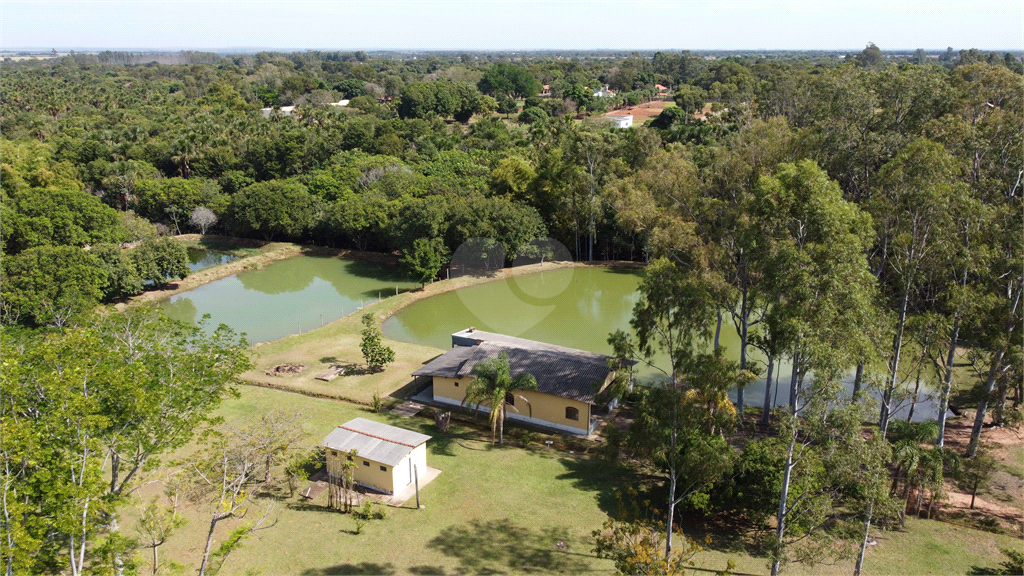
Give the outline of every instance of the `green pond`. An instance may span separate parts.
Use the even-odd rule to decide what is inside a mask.
[[[207,250],[200,248],[187,247],[190,270],[194,272],[202,269],[227,263],[237,258],[237,256],[226,253]]]
[[[157,304],[170,318],[194,324],[205,314],[210,314],[209,327],[213,328],[222,323],[239,332],[244,332],[249,342],[261,342],[275,340],[291,334],[308,331],[352,312],[364,304],[395,293],[395,289],[406,291],[419,285],[408,281],[402,271],[394,267],[329,257],[299,256],[270,264],[262,269],[242,272],[176,295]]]
[[[605,354],[613,352],[607,341],[609,333],[619,329],[630,332],[629,320],[639,295],[637,291],[642,271],[628,268],[587,267],[561,269],[493,281],[442,294],[414,303],[398,312],[383,324],[383,333],[391,339],[432,346],[443,350],[451,347],[451,333],[470,327]],[[775,368],[780,386],[773,385],[773,404],[788,405],[790,364],[785,363]],[[726,316],[720,334],[720,343],[735,362],[739,360],[739,339],[731,322]],[[745,388],[745,405],[758,406],[763,404],[765,383],[763,378]],[[914,420],[935,418],[935,402],[922,398],[915,410]],[[652,381],[664,377],[657,369],[640,365],[636,373],[641,380]],[[765,372],[766,360],[756,348],[748,347],[748,358]],[[652,359],[656,366],[667,370],[667,358],[663,355]],[[905,407],[895,412],[897,416],[907,413]],[[852,373],[846,385],[852,390]],[[730,395],[735,400],[735,390]]]

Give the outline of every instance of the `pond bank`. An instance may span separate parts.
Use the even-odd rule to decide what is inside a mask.
[[[189,291],[209,283],[249,270],[259,269],[273,262],[300,255],[334,257],[392,265],[398,265],[398,257],[390,254],[305,245],[286,242],[269,242],[252,239],[213,235],[187,234],[173,237],[187,246],[214,250],[227,251],[240,250],[240,257],[225,264],[203,269],[191,274],[187,278],[170,283],[162,289],[148,290],[116,305],[117,311],[123,311],[126,307],[167,299],[177,294]],[[256,251],[248,256],[244,252]]]

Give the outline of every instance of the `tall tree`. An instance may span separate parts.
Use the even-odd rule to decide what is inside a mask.
[[[649,264],[639,289],[641,298],[635,307],[631,322],[636,334],[636,342],[621,331],[611,335],[610,341],[616,345],[616,355],[623,358],[641,360],[659,370],[666,379],[664,386],[647,389],[638,408],[640,414],[629,430],[630,448],[665,474],[668,492],[665,552],[665,560],[672,558],[672,544],[675,509],[679,503],[707,490],[730,467],[731,451],[721,434],[733,425],[735,410],[725,392],[744,377],[733,363],[725,361],[719,349],[710,354],[695,352],[709,340],[713,304],[712,285],[694,273],[689,273],[662,257]],[[654,362],[657,355],[668,356],[669,366],[659,366]]]
[[[940,145],[921,139],[912,143],[879,171],[880,190],[868,203],[878,227],[878,242],[882,247],[878,266],[883,269],[882,277],[895,311],[894,334],[888,361],[889,374],[883,392],[879,422],[881,433],[885,435],[896,398],[897,387],[901,380],[900,364],[908,315],[918,308],[917,303],[928,277],[927,270],[930,262],[935,260],[944,248],[950,232],[948,218],[956,176],[956,162]]]

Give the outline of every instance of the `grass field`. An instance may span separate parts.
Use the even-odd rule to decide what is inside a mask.
[[[240,398],[227,401],[219,411],[227,423],[240,423],[252,415],[279,409],[301,411],[311,446],[338,424],[360,416],[420,431],[434,437],[428,444],[428,463],[443,473],[421,492],[425,509],[416,510],[414,500],[399,509],[390,509],[389,519],[370,521],[358,536],[351,517],[326,510],[326,493],[313,502],[289,497],[286,491],[261,496],[263,502],[273,503],[280,519],[274,527],[255,533],[229,558],[220,574],[372,574],[535,573],[608,574],[614,570],[608,561],[593,557],[591,534],[616,507],[615,491],[636,478],[598,456],[575,454],[534,444],[528,450],[511,445],[491,449],[482,429],[454,423],[448,434],[440,434],[428,418],[402,418],[386,413],[375,414],[351,403],[253,387],[242,387]],[[879,544],[868,551],[865,574],[965,574],[974,566],[997,566],[1000,560],[999,548],[1018,546],[1020,540],[933,521],[909,519],[907,531],[876,533]],[[161,556],[182,563],[190,574],[198,567],[210,513],[188,504],[181,511],[190,521],[161,548]],[[766,560],[749,555],[742,534],[720,539],[695,558],[698,566],[720,569],[728,558],[735,561],[738,573],[766,574]],[[787,566],[787,574],[851,574],[852,561],[834,565]],[[130,535],[134,524],[129,506],[122,525]],[[157,484],[142,489],[144,499],[161,492]],[[234,524],[224,522],[216,534],[221,539]],[[554,547],[559,540],[568,544],[564,552]]]

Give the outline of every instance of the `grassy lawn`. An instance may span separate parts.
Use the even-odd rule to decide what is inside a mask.
[[[492,449],[481,430],[453,422],[450,432],[442,436],[427,418],[402,418],[386,413],[375,414],[354,404],[253,387],[243,387],[240,398],[227,401],[219,412],[229,424],[276,409],[302,411],[310,445],[316,443],[336,425],[360,416],[420,431],[434,437],[428,444],[428,464],[444,472],[422,491],[423,510],[416,510],[414,500],[399,509],[391,508],[389,519],[370,521],[358,536],[351,517],[326,510],[326,493],[311,502],[289,497],[286,491],[262,496],[264,502],[273,502],[280,519],[274,527],[253,534],[226,562],[221,574],[303,574],[612,573],[610,562],[593,557],[591,533],[615,508],[615,491],[623,485],[622,473],[599,456],[583,456],[536,445],[527,450],[511,445]],[[966,574],[972,566],[996,566],[1000,560],[999,548],[1018,546],[1020,540],[933,521],[909,518],[907,531],[875,533],[880,544],[868,550],[866,574]],[[185,564],[187,574],[198,568],[208,524],[209,512],[187,504],[181,511],[190,521],[161,548],[161,556]],[[717,569],[733,558],[738,572],[766,574],[766,560],[749,555],[742,545],[728,544],[725,537],[695,558],[698,566]],[[787,574],[851,574],[853,561],[833,565],[787,566]],[[130,505],[121,524],[130,535],[134,524]],[[218,541],[236,524],[224,522],[217,532]],[[142,489],[145,499],[160,492],[156,484]],[[561,540],[568,545],[564,553],[554,546]]]
[[[326,493],[310,503],[287,497],[287,492],[270,496],[281,516],[276,526],[255,534],[226,562],[222,574],[260,573],[264,574],[519,573],[612,573],[612,565],[591,555],[590,531],[605,520],[602,503],[608,503],[615,480],[603,461],[543,448],[525,450],[509,446],[493,450],[476,429],[467,429],[454,422],[448,434],[442,436],[426,418],[401,418],[387,413],[375,414],[349,403],[245,386],[240,399],[227,401],[220,412],[228,424],[275,409],[302,410],[311,444],[320,441],[333,427],[359,416],[419,430],[435,437],[429,442],[428,464],[444,472],[421,492],[424,510],[416,510],[414,499],[401,509],[390,508],[390,518],[368,522],[361,535],[354,534],[354,521],[348,516],[326,510]],[[186,564],[186,573],[198,568],[207,529],[209,513],[188,505],[182,511],[189,521],[161,550],[161,556]],[[147,498],[159,492],[155,484],[143,491]],[[229,532],[230,523],[217,530],[218,539]],[[561,540],[569,546],[564,553],[554,546]],[[126,528],[135,522],[125,517]]]

